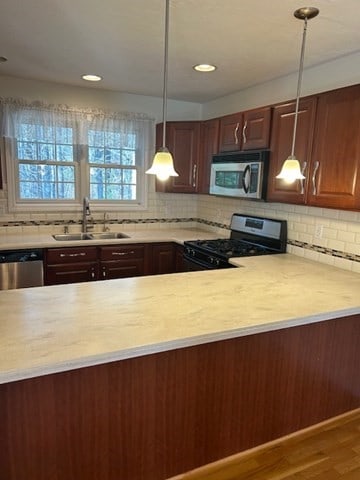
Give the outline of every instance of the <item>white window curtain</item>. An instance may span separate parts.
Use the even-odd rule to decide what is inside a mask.
[[[30,208],[39,210],[43,207],[48,207],[56,203],[55,207],[80,204],[83,196],[93,196],[92,201],[101,205],[114,203],[118,206],[137,206],[144,207],[146,199],[146,186],[145,171],[154,151],[154,142],[155,120],[144,114],[124,112],[110,112],[98,109],[86,109],[74,108],[62,105],[49,105],[38,101],[30,103],[22,99],[0,98],[0,136],[6,138],[8,145],[6,152],[7,178],[10,210],[27,210],[26,204]],[[24,163],[28,162],[28,169],[38,167],[40,163],[46,164],[46,168],[62,171],[74,169],[74,179],[62,183],[67,193],[67,197],[41,198],[22,198],[21,170],[19,166],[19,157],[25,158]],[[114,178],[100,187],[95,177]],[[115,178],[122,175],[121,187],[115,185]],[[37,141],[23,141],[28,136]],[[98,191],[109,193],[101,196]],[[123,179],[126,173],[127,181]]]

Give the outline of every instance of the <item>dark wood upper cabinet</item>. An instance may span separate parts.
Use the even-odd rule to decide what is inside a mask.
[[[274,107],[271,141],[271,153],[267,200],[301,204],[321,207],[356,210],[360,209],[360,85],[348,87],[322,93],[316,96],[302,99],[300,103],[295,149],[295,153],[301,164],[306,178],[303,183],[299,181],[289,184],[275,178],[280,169],[283,162],[291,152],[291,144],[294,118],[295,102]]]
[[[219,145],[219,152],[236,151],[241,149],[241,139],[243,124],[243,116],[241,112],[221,117],[220,120]]]
[[[247,111],[246,110],[243,114],[242,144],[242,150],[269,148],[270,138],[271,116],[271,106]]]
[[[173,157],[175,169],[179,175],[178,177],[172,177],[165,182],[156,181],[156,190],[161,192],[186,193],[194,193],[198,192],[199,166],[200,124],[199,121],[189,121],[185,122],[168,122],[166,125],[167,130],[166,135],[166,140],[167,146]],[[157,146],[161,145],[160,139],[162,135],[162,126],[160,123],[157,127]]]
[[[289,184],[282,180],[275,178],[280,171],[283,163],[291,152],[294,122],[295,116],[295,102],[291,102],[275,106],[273,110],[272,129],[270,147],[271,152],[269,174],[267,200],[274,201],[302,204],[305,203],[305,183],[298,181]],[[295,153],[306,175],[308,172],[310,163],[316,107],[316,97],[300,100],[299,109],[297,131],[295,147]]]
[[[218,152],[219,139],[220,121],[219,119],[212,119],[201,123],[200,146],[199,178],[198,181],[198,193],[209,193],[210,175],[212,156]]]
[[[315,127],[311,170],[309,178],[309,186],[307,196],[308,204],[316,206],[345,209],[360,209],[360,84],[324,93],[319,95]]]

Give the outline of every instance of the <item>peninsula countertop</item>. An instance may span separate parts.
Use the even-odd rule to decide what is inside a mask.
[[[360,314],[360,275],[287,254],[240,258],[233,261],[239,268],[173,274],[3,291],[0,292],[0,383],[4,383],[173,349],[345,316]]]

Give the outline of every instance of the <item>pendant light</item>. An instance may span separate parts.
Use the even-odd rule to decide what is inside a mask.
[[[165,17],[165,31],[164,54],[164,63],[163,86],[163,100],[162,123],[163,129],[162,142],[162,146],[155,155],[153,161],[151,168],[146,171],[147,174],[155,174],[159,180],[165,181],[171,176],[178,176],[178,174],[174,168],[173,159],[171,154],[166,146],[166,124],[167,102],[167,90],[168,56],[168,42],[169,20],[169,6],[170,0],[166,0]]]
[[[292,143],[291,154],[285,161],[280,172],[275,178],[282,179],[288,183],[292,183],[296,180],[301,180],[305,179],[300,167],[300,162],[296,157],[294,152],[298,119],[299,103],[303,71],[305,47],[307,27],[308,20],[317,16],[319,12],[319,9],[312,7],[303,7],[298,9],[294,12],[294,16],[298,19],[304,20],[303,36],[302,41],[300,60],[298,77],[296,101],[294,122]]]

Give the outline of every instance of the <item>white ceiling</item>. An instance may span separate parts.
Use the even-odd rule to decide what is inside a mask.
[[[7,63],[0,63],[0,74],[32,79],[154,96],[162,96],[162,80],[165,0],[1,0],[0,21],[0,55],[8,58]],[[303,22],[293,17],[293,11],[305,5],[300,0],[170,0],[169,62],[168,97],[202,103],[298,70]],[[319,16],[309,21],[304,68],[357,51],[360,47],[360,0],[315,0],[308,5],[321,9]],[[198,74],[191,68],[195,63],[214,63],[219,67],[213,74]],[[95,73],[103,76],[103,81],[95,85],[83,81],[80,76],[85,73]]]

